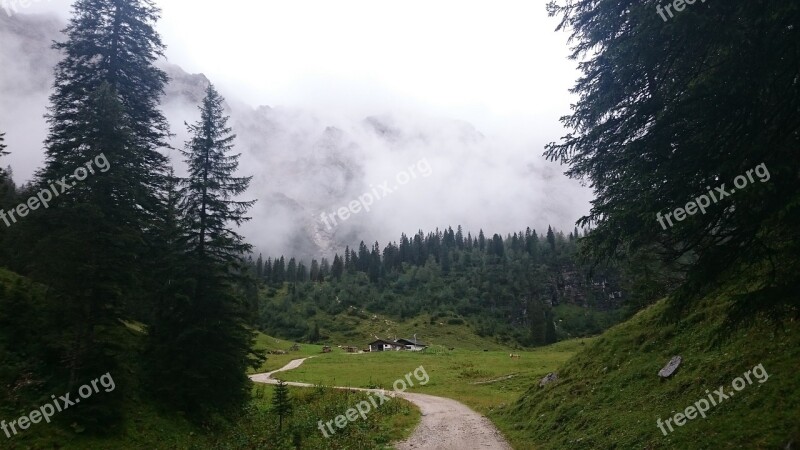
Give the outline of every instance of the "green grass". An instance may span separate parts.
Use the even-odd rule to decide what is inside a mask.
[[[289,418],[284,420],[284,430],[278,431],[278,417],[270,410],[274,386],[256,385],[253,390],[253,399],[246,411],[232,422],[220,422],[212,429],[197,428],[180,416],[158,410],[148,402],[126,401],[126,418],[121,427],[110,430],[108,436],[84,435],[73,431],[62,424],[38,424],[10,440],[3,439],[2,449],[48,449],[83,450],[87,449],[110,450],[195,449],[229,450],[249,448],[285,450],[295,449],[296,439],[300,440],[300,448],[309,450],[324,449],[358,449],[369,450],[391,448],[389,443],[409,437],[420,420],[419,409],[403,399],[395,399],[368,414],[366,420],[359,418],[342,429],[335,428],[336,434],[326,439],[317,427],[319,420],[327,421],[333,419],[367,398],[367,394],[315,388],[289,388],[294,410]]]
[[[590,339],[568,341],[531,351],[516,351],[522,358],[511,359],[508,352],[489,352],[462,350],[449,351],[441,347],[436,347],[425,352],[381,352],[358,354],[332,353],[311,359],[295,370],[278,373],[275,377],[289,381],[296,381],[333,386],[344,386],[392,389],[392,384],[422,365],[430,380],[422,386],[414,375],[410,377],[414,385],[407,390],[456,399],[482,413],[512,402],[546,374],[554,370],[579,350],[590,343]]]
[[[517,449],[685,449],[784,448],[789,442],[800,443],[800,379],[798,375],[800,356],[800,334],[797,322],[790,321],[780,328],[759,318],[753,326],[739,329],[726,339],[722,326],[728,301],[725,296],[709,298],[694,305],[690,313],[678,323],[665,323],[661,320],[667,304],[661,302],[641,312],[632,319],[611,329],[566,364],[559,372],[560,380],[543,388],[533,386],[518,402],[493,411],[490,416]],[[757,381],[708,411],[705,419],[697,417],[665,437],[656,425],[657,418],[664,420],[682,411],[721,386],[730,392],[732,381],[758,364],[762,364],[770,378],[762,384]],[[658,371],[675,355],[683,356],[683,364],[670,380],[662,380],[657,375]]]
[[[262,333],[257,333],[255,348],[261,353],[277,350],[282,350],[288,353],[284,355],[276,354],[266,354],[267,359],[258,370],[249,369],[247,373],[257,373],[268,372],[282,367],[292,360],[306,357],[314,355],[322,355],[323,345],[299,344],[300,349],[297,351],[290,351],[290,348],[296,343],[268,336]],[[342,352],[342,350],[337,348],[333,348],[333,352]]]

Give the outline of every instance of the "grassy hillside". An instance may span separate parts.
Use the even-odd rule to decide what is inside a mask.
[[[724,295],[707,298],[693,306],[691,312],[677,324],[663,321],[667,303],[661,302],[641,312],[631,320],[612,328],[561,368],[558,381],[543,388],[534,385],[518,402],[495,411],[491,416],[517,449],[686,449],[785,448],[789,442],[800,443],[800,379],[798,375],[800,355],[800,324],[789,320],[782,328],[761,319],[726,336],[723,323],[729,300]],[[681,412],[696,416],[697,411],[685,411],[691,406],[707,408],[701,399],[708,399],[721,386],[730,397],[709,408],[704,419],[699,416],[678,426],[672,421],[673,432],[665,425],[666,437],[657,425],[658,418],[663,422]],[[683,363],[671,379],[663,380],[656,374],[675,355],[683,356]],[[738,391],[731,386],[739,376],[747,385]],[[768,378],[758,369],[752,369],[761,364]]]
[[[255,347],[260,351],[266,353],[266,360],[258,370],[249,369],[248,373],[259,373],[266,372],[278,369],[284,366],[292,360],[314,355],[321,355],[323,345],[299,344],[299,350],[291,350],[295,343],[266,335],[258,332]],[[286,354],[272,354],[273,351],[282,351]],[[333,350],[339,352],[341,349],[335,348]]]

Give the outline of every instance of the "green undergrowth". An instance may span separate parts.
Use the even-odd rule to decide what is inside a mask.
[[[253,399],[244,412],[234,420],[220,421],[206,428],[196,427],[180,416],[159,410],[147,402],[131,401],[127,403],[124,424],[108,436],[86,435],[56,424],[38,424],[21,434],[8,439],[1,434],[0,448],[18,450],[26,449],[105,450],[131,450],[176,449],[199,450],[269,449],[280,450],[307,449],[360,449],[367,450],[391,448],[391,442],[409,437],[420,420],[419,410],[404,399],[394,399],[369,412],[365,421],[360,418],[341,429],[334,427],[336,434],[326,438],[318,428],[318,422],[334,419],[367,398],[367,394],[320,388],[289,388],[293,411],[284,421],[282,430],[278,431],[278,417],[272,410],[271,402],[274,386],[256,385],[253,390]]]
[[[509,438],[516,449],[751,449],[784,448],[791,442],[800,443],[800,365],[800,332],[798,323],[788,317],[782,325],[757,317],[751,325],[730,330],[724,323],[730,302],[725,294],[709,297],[698,303],[677,323],[664,320],[668,303],[662,301],[641,312],[628,321],[609,330],[560,369],[558,381],[544,387],[532,386],[518,402],[494,411],[490,417]],[[726,393],[733,391],[735,395],[711,407],[704,418],[698,417],[679,426],[672,424],[674,431],[665,426],[666,437],[656,423],[671,418],[723,386]],[[738,393],[732,387],[733,381],[760,364],[769,376],[762,382],[750,374],[751,382]],[[659,370],[676,354],[684,358],[680,368],[669,380],[658,377]]]

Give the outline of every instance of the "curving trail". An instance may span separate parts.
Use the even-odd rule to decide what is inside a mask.
[[[489,420],[455,400],[423,394],[388,391],[389,396],[398,396],[411,402],[420,408],[422,415],[421,422],[409,439],[395,444],[397,450],[513,450]],[[277,380],[272,378],[273,374],[298,368],[307,358],[293,360],[282,368],[266,373],[251,375],[251,380],[258,383],[277,384]],[[383,390],[359,388],[335,387],[337,389],[347,389],[368,392],[387,392]],[[287,385],[301,387],[314,387],[308,383],[286,382]]]

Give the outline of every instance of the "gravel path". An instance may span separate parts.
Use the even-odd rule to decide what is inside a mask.
[[[423,394],[411,393],[396,393],[390,390],[387,395],[401,397],[413,403],[420,408],[422,415],[421,422],[409,439],[395,444],[398,450],[512,450],[499,432],[489,420],[455,400]],[[292,361],[280,369],[266,373],[251,375],[250,379],[257,383],[277,384],[277,380],[271,378],[274,373],[298,368],[307,358]],[[369,392],[378,392],[383,390],[358,388],[336,387],[338,389],[348,389]],[[301,387],[314,387],[307,383],[287,382],[286,385]]]

